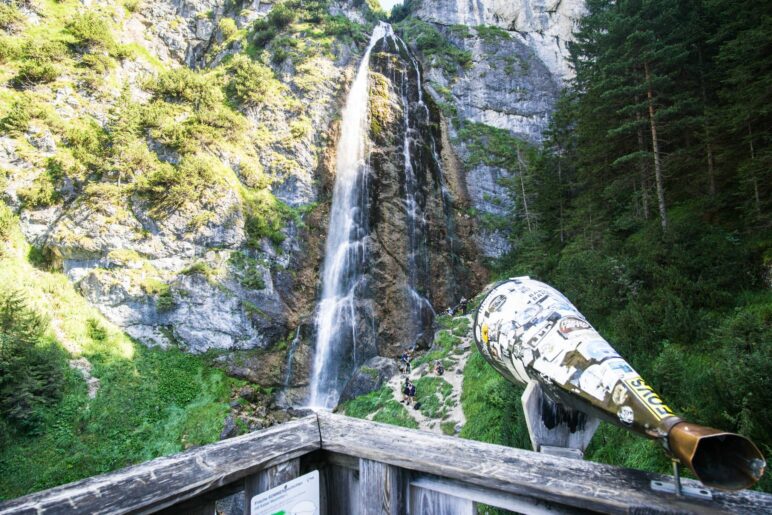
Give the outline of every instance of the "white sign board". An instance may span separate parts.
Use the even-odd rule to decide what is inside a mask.
[[[252,497],[250,504],[252,515],[319,515],[320,498],[319,493],[319,474],[317,470]]]

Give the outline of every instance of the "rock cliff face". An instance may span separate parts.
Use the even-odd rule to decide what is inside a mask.
[[[566,60],[568,55],[567,42],[572,40],[572,32],[585,9],[584,0],[422,0],[413,15],[423,20],[449,26],[458,24],[472,27],[483,25],[497,26],[511,32],[521,41],[530,47],[555,77],[562,79],[569,78],[573,74]]]
[[[530,145],[539,145],[560,91],[560,78],[553,74],[532,48],[517,34],[493,27],[449,26],[408,20],[402,27],[406,37],[417,34],[416,50],[426,71],[427,90],[441,108],[446,120],[447,136],[454,152],[464,164],[464,185],[471,205],[478,213],[478,220],[491,219],[505,221],[512,211],[513,203],[510,192],[501,185],[514,177],[511,163],[492,164],[471,157],[474,151],[485,153],[487,141],[470,137],[471,128],[485,126],[506,131],[512,138]],[[488,257],[498,258],[510,250],[510,244],[505,233],[492,224],[481,223],[474,235],[478,250]],[[441,54],[434,47],[429,47],[425,53],[421,51],[421,41],[428,36],[444,41]]]
[[[370,90],[370,136],[373,150],[370,156],[372,172],[370,191],[371,247],[371,279],[380,354],[394,356],[407,346],[415,344],[426,346],[432,342],[433,307],[442,308],[453,305],[463,296],[476,289],[483,277],[470,241],[471,223],[462,216],[460,208],[464,207],[464,191],[458,189],[457,169],[443,150],[439,111],[433,100],[424,92],[420,65],[399,38],[386,37],[376,46],[371,57]]]
[[[239,106],[239,113],[215,130],[240,131],[229,141],[216,140],[192,152],[215,179],[198,196],[163,214],[141,192],[102,170],[71,182],[68,175],[55,181],[52,201],[34,204],[18,195],[49,176],[50,164],[74,147],[69,127],[90,124],[107,140],[125,88],[131,103],[148,109],[162,98],[147,87],[155,78],[177,68],[198,67],[202,73],[221,64],[226,56],[243,53],[252,36],[252,22],[268,15],[271,2],[229,3],[221,0],[145,1],[133,10],[97,0],[81,12],[93,11],[106,20],[115,42],[136,49],[108,68],[92,86],[65,74],[53,83],[27,86],[25,94],[52,107],[59,127],[35,116],[22,135],[4,134],[0,140],[0,166],[9,178],[3,181],[3,199],[19,212],[23,233],[53,267],[61,269],[105,316],[145,344],[166,346],[175,343],[188,350],[266,348],[282,339],[313,311],[319,262],[318,233],[323,231],[325,216],[308,212],[319,199],[317,176],[328,135],[358,51],[352,40],[327,42],[326,51],[305,51],[302,56],[273,57],[282,47],[266,45],[272,77],[266,79],[275,89],[268,93],[269,101]],[[283,227],[270,237],[251,238],[249,224],[274,197],[286,204]],[[148,159],[183,167],[186,157],[149,129],[137,145],[149,148]],[[181,126],[197,112],[177,113],[175,123]],[[300,45],[316,45],[302,33],[296,38]],[[223,84],[216,71],[207,80]],[[179,101],[166,104],[176,110]]]

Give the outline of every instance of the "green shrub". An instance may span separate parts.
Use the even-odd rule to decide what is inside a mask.
[[[221,181],[221,175],[216,172],[223,167],[217,159],[210,156],[200,156],[194,155],[184,157],[176,168],[166,163],[161,164],[153,173],[138,184],[138,191],[150,198],[153,203],[151,211],[154,216],[160,216],[177,210],[189,203],[199,202],[205,192]]]
[[[87,328],[89,337],[96,342],[105,342],[107,339],[107,331],[101,323],[100,321],[94,318],[90,318],[87,322]]]
[[[13,36],[6,36],[0,35],[0,63],[4,63],[15,59],[21,56],[22,50],[17,38]]]
[[[224,39],[228,40],[238,32],[238,28],[235,21],[232,18],[224,17],[218,22],[218,28]]]
[[[341,408],[347,416],[359,418],[366,418],[372,415],[373,421],[411,428],[418,428],[417,423],[402,404],[396,401],[390,388],[386,386],[370,393],[351,400],[343,404]]]
[[[262,270],[259,266],[258,260],[248,256],[242,252],[235,252],[229,257],[229,262],[236,270],[240,277],[240,282],[243,287],[257,290],[265,288],[265,282],[263,278]]]
[[[13,81],[15,86],[19,88],[23,88],[30,87],[37,84],[49,83],[55,81],[59,75],[59,70],[55,64],[47,62],[26,62],[21,65],[17,74]]]
[[[36,178],[30,186],[18,190],[17,194],[19,199],[25,208],[42,208],[50,206],[56,203],[60,200],[60,196],[56,189],[55,183],[55,179],[49,172],[43,172]]]
[[[15,135],[20,135],[26,131],[33,116],[31,110],[29,100],[25,98],[17,101],[12,104],[11,108],[4,118],[0,122],[0,127],[4,132]]]
[[[86,11],[75,15],[66,25],[66,29],[73,38],[76,46],[85,48],[89,50],[103,50],[112,51],[115,47],[115,43],[107,19],[97,13]]]
[[[296,15],[295,10],[287,5],[286,3],[275,4],[265,19],[272,26],[279,30],[283,29],[295,21]]]
[[[472,64],[472,57],[471,52],[458,48],[444,37],[442,33],[432,24],[416,19],[409,19],[402,22],[398,27],[403,31],[405,40],[410,41],[424,56],[436,65],[441,67],[448,73],[455,74],[459,68],[469,68]]]
[[[509,33],[505,30],[496,26],[492,26],[482,25],[476,27],[477,34],[487,43],[495,43],[502,39],[509,39]]]
[[[16,224],[16,217],[11,208],[4,203],[0,203],[0,242],[5,242],[9,237]],[[0,258],[2,255],[4,251],[0,250]],[[4,246],[0,248],[4,250],[5,246]]]
[[[276,79],[272,70],[263,64],[250,60],[247,56],[237,55],[232,60],[229,67],[232,77],[228,86],[229,92],[234,99],[244,105],[253,106],[263,103],[268,95],[276,95],[282,90],[282,86]]]
[[[132,13],[138,12],[142,4],[142,0],[124,0],[123,4],[127,11],[131,12]]]
[[[278,33],[295,21],[296,15],[295,10],[287,6],[285,2],[274,6],[268,15],[254,23],[252,39],[253,43],[258,47],[264,47],[275,38]]]
[[[160,74],[145,86],[158,97],[170,100],[185,102],[191,104],[195,110],[208,109],[222,102],[223,98],[218,82],[208,75],[199,73],[186,67],[181,67],[166,71]]]
[[[244,205],[246,217],[245,227],[248,239],[248,245],[254,248],[259,248],[261,239],[267,236],[274,244],[279,244],[286,238],[281,231],[286,220],[290,218],[293,214],[290,209],[267,190],[247,191],[243,193]]]
[[[268,188],[273,182],[272,178],[263,172],[259,162],[255,160],[241,163],[239,167],[238,173],[241,180],[247,187],[260,190]]]
[[[64,354],[58,347],[44,338],[47,322],[28,307],[23,297],[15,291],[0,291],[0,418],[9,425],[28,433],[38,432],[43,421],[41,408],[61,399],[61,387],[63,383]]]
[[[68,50],[65,44],[58,41],[53,41],[48,39],[36,38],[26,39],[22,46],[22,56],[25,60],[32,61],[39,63],[50,62],[62,62],[68,55]]]
[[[113,60],[107,55],[95,53],[96,54],[87,54],[81,57],[81,64],[89,68],[96,73],[100,75],[103,75],[109,71],[113,65]]]
[[[175,304],[170,288],[166,287],[168,288],[162,290],[157,296],[155,300],[156,304],[156,308],[161,312],[165,312],[170,310],[174,308]]]
[[[255,31],[252,36],[252,41],[255,46],[260,47],[265,47],[277,35],[277,31],[274,27],[267,25],[263,26],[258,24]]]
[[[420,410],[423,415],[430,418],[439,418],[447,412],[447,404],[454,387],[440,377],[434,377],[426,376],[415,381],[416,393],[416,402],[421,404]]]
[[[24,20],[23,16],[16,5],[12,3],[0,3],[0,29],[7,31],[13,31],[22,25]]]

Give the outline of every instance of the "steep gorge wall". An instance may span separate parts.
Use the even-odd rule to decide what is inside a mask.
[[[467,296],[482,284],[486,275],[479,263],[471,239],[472,223],[461,213],[466,204],[464,194],[453,174],[456,170],[443,146],[439,111],[436,105],[422,89],[420,66],[399,39],[385,38],[374,49],[371,59],[370,90],[370,137],[373,150],[370,156],[371,178],[370,194],[372,238],[370,251],[372,258],[371,270],[372,290],[378,327],[377,335],[380,355],[394,356],[411,345],[427,346],[432,342],[434,309],[441,310],[456,304],[462,296]]]
[[[485,25],[499,27],[513,33],[520,40],[530,47],[549,70],[552,75],[562,80],[572,76],[572,71],[567,63],[568,51],[567,44],[572,38],[572,34],[585,10],[584,0],[421,0],[414,14],[419,19],[447,26],[456,25],[463,25],[471,27]]]
[[[353,41],[334,40],[322,48],[304,32],[294,36],[302,47],[316,45],[317,49],[276,57],[279,45],[267,45],[264,60],[273,67],[267,102],[241,106],[218,131],[231,130],[233,135],[183,152],[158,139],[154,130],[145,131],[137,145],[153,160],[179,168],[192,154],[214,180],[200,194],[165,214],[124,179],[110,175],[114,156],[97,171],[75,181],[57,179],[53,201],[34,205],[19,195],[49,177],[51,159],[64,159],[73,149],[71,132],[91,123],[108,140],[126,88],[131,105],[148,107],[160,99],[147,86],[157,77],[175,69],[197,66],[207,82],[227,86],[228,75],[216,67],[226,57],[246,52],[251,36],[249,23],[268,14],[271,2],[232,4],[221,0],[145,1],[134,12],[109,2],[91,2],[88,7],[68,2],[61,16],[33,3],[18,33],[33,25],[65,23],[80,13],[92,12],[106,19],[115,42],[135,49],[89,82],[80,81],[77,60],[70,76],[66,72],[52,82],[25,86],[23,95],[54,110],[49,118],[33,116],[25,133],[0,135],[0,165],[7,174],[2,198],[19,212],[23,232],[55,268],[59,268],[105,316],[145,344],[166,346],[176,342],[188,350],[265,348],[282,339],[313,311],[316,289],[314,273],[321,259],[312,233],[319,230],[314,221],[324,224],[323,215],[306,214],[310,229],[296,214],[313,208],[321,195],[316,180],[325,147],[331,143],[326,132],[335,116],[358,51]],[[274,197],[286,203],[283,228],[270,238],[252,239],[249,226],[255,209],[273,209]],[[181,126],[196,114],[196,108],[184,113],[178,100],[163,105],[180,111],[173,123]],[[234,23],[236,33],[224,33],[223,19]]]
[[[511,249],[511,242],[502,226],[506,226],[521,199],[502,186],[517,177],[517,163],[496,163],[487,151],[489,130],[500,130],[509,135],[512,144],[539,145],[565,80],[571,77],[566,45],[584,9],[582,1],[538,2],[500,2],[493,0],[466,2],[451,0],[422,0],[409,17],[398,25],[419,56],[426,72],[427,89],[440,106],[447,122],[448,139],[464,166],[464,182],[479,225],[474,237],[479,251],[487,257],[499,258]]]

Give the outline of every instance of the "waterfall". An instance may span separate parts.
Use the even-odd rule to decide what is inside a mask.
[[[430,302],[420,290],[421,283],[426,284],[429,271],[426,216],[421,204],[425,204],[412,159],[419,130],[418,122],[425,122],[429,115],[429,110],[423,100],[423,92],[420,66],[402,39],[392,33],[388,35],[399,52],[400,48],[411,64],[416,75],[418,102],[418,108],[415,113],[411,113],[409,95],[410,82],[407,75],[407,71],[403,72],[401,83],[401,98],[403,106],[404,130],[403,146],[405,195],[405,205],[408,241],[407,258],[407,282],[408,296],[410,303],[409,310],[416,328],[422,328],[425,316],[433,317],[435,313]],[[416,340],[423,335],[417,332]]]
[[[317,309],[316,322],[316,341],[309,400],[310,407],[334,408],[346,377],[341,377],[341,360],[335,356],[337,348],[351,348],[353,363],[357,363],[357,290],[360,285],[365,259],[367,232],[367,178],[366,143],[368,108],[368,74],[370,53],[376,42],[392,31],[390,24],[380,23],[374,30],[351,87],[342,113],[341,132],[337,147],[336,173],[322,275],[322,295]]]

